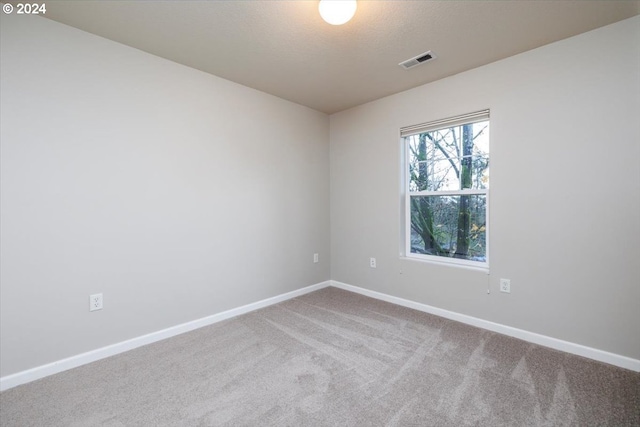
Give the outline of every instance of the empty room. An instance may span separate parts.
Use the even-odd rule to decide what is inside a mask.
[[[425,1],[381,0],[113,1],[3,1],[0,33],[0,426],[640,426],[640,1],[595,0],[521,1]]]

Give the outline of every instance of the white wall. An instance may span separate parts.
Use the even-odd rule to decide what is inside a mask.
[[[640,16],[330,116],[331,118],[331,277],[338,281],[640,360],[640,244]],[[412,261],[399,257],[401,224],[399,128],[406,126],[484,109],[491,109],[490,274]],[[512,294],[498,293],[499,277],[511,278]],[[377,269],[368,268],[368,257],[377,257]],[[423,67],[408,72],[429,72]]]
[[[1,53],[1,316],[0,377],[329,279],[329,172],[328,116],[280,99],[42,18],[2,14]],[[88,313],[88,295],[103,291],[105,310]],[[321,263],[313,264],[313,252],[319,252]]]

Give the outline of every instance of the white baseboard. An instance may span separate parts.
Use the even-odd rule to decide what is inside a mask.
[[[481,328],[536,344],[588,358],[634,371],[640,372],[640,360],[604,351],[535,333],[477,318],[416,302],[370,290],[331,280],[330,284],[335,287],[410,308]]]
[[[94,350],[0,378],[0,392],[5,390],[102,359],[203,327],[309,293],[326,287],[331,286],[410,308],[524,340],[533,343],[635,371],[640,373],[640,360],[635,359],[515,328],[393,296],[335,281],[330,280],[209,316]]]
[[[77,367],[140,347],[228,319],[240,315],[256,310],[315,291],[330,286],[330,280],[256,302],[172,327],[104,347],[20,372],[0,378],[0,392],[4,390]]]

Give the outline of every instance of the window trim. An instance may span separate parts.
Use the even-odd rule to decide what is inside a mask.
[[[444,266],[448,266],[489,272],[490,252],[490,189],[469,189],[434,191],[425,191],[409,192],[409,136],[432,131],[484,121],[490,121],[489,109],[473,112],[449,118],[400,128],[400,138],[402,150],[402,195],[404,199],[404,238],[402,243],[401,256],[408,259]],[[485,226],[486,246],[485,255],[486,261],[477,261],[433,255],[415,253],[411,252],[411,197],[420,196],[459,196],[462,195],[486,195],[486,222]],[[489,159],[491,156],[491,150],[489,150]]]

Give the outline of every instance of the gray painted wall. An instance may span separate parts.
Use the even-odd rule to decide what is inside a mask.
[[[1,198],[1,377],[329,279],[329,116],[45,19],[2,14],[1,37]],[[104,292],[104,310],[88,313],[88,295]],[[320,253],[320,264],[312,263],[315,252]]]
[[[625,356],[640,359],[640,244],[640,16],[396,95],[369,103],[331,116],[331,277],[338,281]],[[490,274],[408,260],[400,257],[401,216],[399,128],[479,110],[491,108]],[[500,277],[511,278],[511,294],[498,293],[498,282]],[[369,268],[369,257],[377,257],[377,269]],[[429,72],[420,67],[409,72]]]

